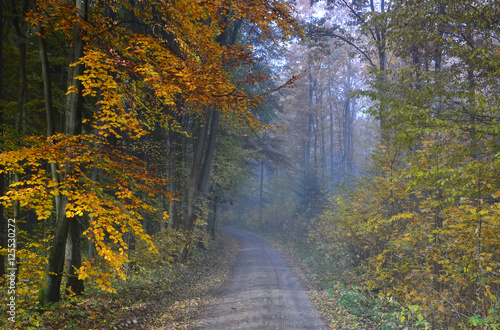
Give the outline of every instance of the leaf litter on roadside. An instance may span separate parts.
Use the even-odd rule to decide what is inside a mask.
[[[206,251],[201,251],[185,264],[177,265],[174,271],[169,274],[169,278],[163,278],[160,273],[155,279],[141,280],[140,274],[135,275],[134,285],[123,285],[116,294],[100,293],[92,295],[86,294],[80,297],[75,297],[33,313],[32,317],[19,323],[19,328],[41,327],[45,329],[154,329],[186,329],[192,322],[194,318],[220,289],[230,274],[238,252],[238,242],[233,238],[222,234],[210,245]]]

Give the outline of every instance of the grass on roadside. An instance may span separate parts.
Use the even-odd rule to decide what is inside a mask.
[[[295,239],[291,240],[283,233],[274,234],[267,231],[259,233],[268,239],[280,250],[290,266],[294,268],[295,272],[307,288],[314,303],[320,311],[323,317],[333,329],[375,329],[379,330],[404,329],[430,329],[429,324],[422,316],[418,306],[403,306],[389,297],[384,297],[360,287],[353,279],[355,275],[348,271],[349,260],[341,255],[325,255],[322,246],[316,246],[306,240]]]

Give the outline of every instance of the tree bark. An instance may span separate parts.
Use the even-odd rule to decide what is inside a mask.
[[[38,39],[39,43],[39,53],[41,61],[42,71],[42,75],[44,91],[44,98],[46,113],[47,136],[51,136],[55,134],[55,128],[54,115],[52,94],[51,87],[50,71],[49,62],[47,54],[46,44],[45,40],[43,28],[40,23],[38,29],[39,35]]]
[[[176,192],[178,188],[179,175],[177,166],[177,162],[182,163],[182,159],[179,159],[180,154],[181,150],[180,145],[181,141],[178,133],[170,129],[169,132],[169,153],[168,166],[169,188],[170,192]],[[179,223],[177,206],[179,202],[175,201],[171,201],[169,204],[169,228],[178,228],[180,224]]]
[[[181,254],[181,259],[185,260],[187,256],[188,250],[191,243],[191,239],[190,235],[193,230],[199,205],[198,204],[203,196],[209,179],[213,158],[220,114],[218,111],[209,107],[205,107],[210,114],[206,119],[205,124],[201,127],[196,148],[191,171],[186,210],[184,217],[184,228],[188,234],[187,242]]]
[[[203,165],[203,160],[206,137],[208,133],[210,117],[208,115],[201,125],[191,169],[188,191],[187,202],[184,220],[184,229],[189,232],[193,230],[196,214],[196,204],[200,191],[200,181]]]
[[[56,197],[56,230],[51,250],[47,267],[47,272],[41,294],[42,302],[46,304],[59,301],[61,297],[60,289],[64,266],[66,243],[69,235],[71,235],[73,246],[71,253],[72,257],[71,265],[79,268],[78,259],[81,264],[81,255],[79,239],[72,235],[76,235],[76,230],[73,226],[77,226],[76,219],[67,219],[65,211],[68,201],[68,194],[59,193]],[[79,64],[74,66],[70,66],[68,74],[68,87],[75,86],[77,91],[67,95],[65,131],[66,135],[70,136],[79,134],[81,129],[82,113],[82,109],[81,82],[75,79],[79,75],[83,73],[83,65]],[[74,25],[72,48],[70,56],[70,63],[75,63],[79,58],[83,56],[83,42],[81,34],[82,32],[80,24],[78,22]],[[88,4],[88,0],[81,0],[76,2],[77,14],[80,19],[85,19]],[[68,154],[64,170],[60,174],[61,184],[72,172],[73,166],[70,160],[72,154]],[[73,287],[78,287],[78,285],[73,284]]]
[[[68,294],[73,293],[79,295],[83,292],[84,288],[83,280],[78,279],[78,275],[77,271],[81,266],[81,253],[80,230],[78,222],[76,218],[73,218],[65,220],[69,222],[69,227],[66,245],[66,263],[67,267],[66,271],[68,279],[66,285],[66,293]]]
[[[334,105],[330,104],[330,115],[329,113],[330,119],[330,176],[331,188],[332,190],[336,181],[335,174],[335,169],[334,148],[335,144],[334,137],[334,123],[333,110],[333,106]]]
[[[207,230],[210,234],[213,240],[215,238],[216,234],[217,209],[218,207],[218,194],[217,189],[213,184],[211,187],[211,210],[208,218],[207,225]]]
[[[0,248],[6,247],[6,228],[6,224],[4,214],[4,209],[3,204],[0,204]],[[3,99],[3,44],[4,43],[0,42],[0,101],[4,100]],[[3,27],[4,23],[3,14],[3,0],[0,3],[0,35],[3,39]],[[0,278],[2,278],[5,273],[5,267],[4,262],[5,258],[4,255],[0,255]],[[4,195],[5,176],[3,172],[0,175],[0,196]],[[4,135],[3,134],[3,126],[4,122],[3,113],[3,108],[4,107],[0,106],[0,134]]]
[[[260,178],[259,197],[259,225],[263,225],[263,192],[264,172],[264,160],[261,160],[261,163],[260,168],[261,166],[260,174]]]
[[[64,266],[66,241],[68,234],[69,226],[66,220],[65,213],[64,211],[67,205],[68,197],[64,195],[56,196],[56,230],[49,257],[46,275],[45,277],[43,286],[40,294],[41,302],[44,304],[60,301],[61,297],[60,289],[62,278],[62,274]]]
[[[309,103],[308,104],[308,117],[306,142],[305,151],[305,177],[306,183],[309,178],[311,173],[310,157],[311,149],[311,145],[313,118],[312,111],[313,113],[313,95],[314,89],[313,80],[311,72],[309,72],[309,84],[308,99]]]
[[[17,113],[15,123],[15,129],[20,132],[25,130],[25,125],[26,108],[25,106],[27,94],[26,60],[26,53],[27,43],[26,39],[27,29],[27,23],[25,19],[25,14],[28,10],[29,4],[29,0],[23,0],[22,11],[20,14],[21,21],[17,15],[14,20],[14,25],[17,36],[17,46],[20,53],[19,57],[20,61],[19,66],[19,76],[18,74],[19,81],[18,102]],[[16,4],[13,2],[13,9],[16,10]]]
[[[199,185],[199,189],[202,194],[205,190],[211,173],[212,164],[215,150],[216,139],[218,131],[219,122],[220,114],[216,109],[214,109],[212,115],[210,127],[210,134],[208,140],[207,148],[204,161]]]

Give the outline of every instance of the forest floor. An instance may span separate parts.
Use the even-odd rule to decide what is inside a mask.
[[[143,278],[140,273],[136,274],[132,284],[125,284],[118,286],[116,294],[104,293],[97,293],[85,294],[80,297],[66,299],[43,310],[34,311],[30,317],[26,317],[16,324],[16,329],[137,329],[186,329],[192,324],[194,315],[218,293],[231,274],[239,249],[237,240],[228,235],[223,234],[205,250],[199,249],[187,264],[176,265],[174,270],[167,269],[163,275],[160,268],[157,274],[149,274],[147,279]]]
[[[118,288],[118,294],[92,292],[81,297],[65,300],[42,311],[38,310],[17,324],[16,329],[219,329],[245,328],[253,329],[256,323],[272,329],[289,329],[297,327],[316,329],[398,329],[379,317],[387,314],[380,305],[373,305],[360,293],[339,284],[325,288],[325,282],[309,263],[300,258],[294,250],[270,240],[274,249],[262,238],[255,236],[239,238],[223,233],[205,249],[198,249],[188,263],[178,265],[164,273],[160,271],[148,277],[140,273],[134,275],[135,280]],[[243,305],[242,291],[246,291],[250,305]],[[307,296],[320,312],[310,305],[302,300]],[[304,307],[308,309],[313,318],[303,315]],[[286,306],[287,300],[295,302],[296,306]],[[258,288],[254,286],[259,280],[265,286]],[[253,264],[253,271],[246,266]],[[279,307],[270,310],[273,304]]]

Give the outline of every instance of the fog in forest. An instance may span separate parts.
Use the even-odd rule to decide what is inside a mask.
[[[0,327],[29,328],[180,328],[192,327],[195,313],[226,285],[238,260],[240,242],[259,245],[264,239],[288,257],[287,262],[299,273],[322,316],[332,328],[355,329],[497,329],[500,323],[500,11],[498,1],[446,0],[253,0],[245,1],[143,0],[13,1],[0,2],[0,242],[0,298],[8,303]]]

